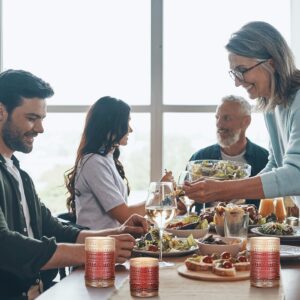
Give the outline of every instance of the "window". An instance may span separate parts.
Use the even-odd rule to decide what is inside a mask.
[[[73,165],[87,108],[101,96],[109,95],[122,99],[132,106],[132,118],[133,132],[130,136],[128,145],[121,150],[121,158],[132,189],[130,202],[144,200],[149,182],[160,178],[164,168],[172,169],[176,178],[192,154],[200,148],[215,142],[215,123],[214,112],[221,97],[228,94],[238,94],[247,97],[243,90],[235,87],[228,75],[227,53],[224,47],[230,35],[248,21],[261,19],[271,23],[279,29],[290,43],[299,62],[300,42],[298,33],[300,5],[296,0],[254,0],[245,8],[239,0],[216,1],[178,0],[88,0],[43,0],[0,0],[2,26],[1,30],[0,69],[16,68],[28,70],[49,82],[55,90],[55,96],[48,101],[48,115],[45,121],[45,133],[36,139],[33,152],[29,155],[17,154],[23,168],[32,175],[41,199],[54,211],[65,210],[66,191],[63,186],[63,173]],[[267,148],[267,134],[260,114],[254,114],[248,133],[249,138]],[[259,137],[256,128],[261,128]]]
[[[272,24],[290,41],[290,1],[254,0],[245,8],[240,1],[232,0],[221,1],[217,0],[204,1],[192,0],[164,0],[164,7],[164,104],[183,104],[198,105],[217,104],[222,97],[227,94],[237,93],[247,98],[247,94],[242,88],[236,89],[232,83],[232,79],[228,75],[229,66],[225,46],[231,34],[248,22],[255,20],[262,20]]]
[[[19,68],[31,71],[51,83],[57,93],[51,101],[51,105],[84,105],[90,105],[101,96],[110,95],[126,100],[130,105],[139,104],[150,104],[150,1],[130,0],[126,1],[118,0],[103,1],[93,0],[86,1],[76,0],[48,0],[44,1],[32,0],[24,1],[12,0],[3,2],[3,69]]]

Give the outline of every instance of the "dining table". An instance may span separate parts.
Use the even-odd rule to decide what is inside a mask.
[[[159,295],[151,299],[170,299],[175,300],[190,299],[199,299],[222,300],[226,299],[243,300],[261,300],[275,300],[279,299],[292,300],[300,300],[300,257],[294,257],[291,259],[281,259],[280,283],[278,287],[266,288],[259,288],[251,286],[249,279],[236,281],[210,281],[188,278],[179,274],[178,270],[184,268],[184,261],[189,256],[181,256],[177,257],[165,257],[164,260],[175,263],[172,267],[159,269]],[[113,287],[101,288],[87,287],[85,284],[85,271],[83,267],[73,269],[68,276],[61,280],[51,288],[43,293],[37,298],[41,300],[69,299],[76,300],[92,300],[109,299],[113,300],[124,299],[137,299],[130,294],[129,273],[129,263],[128,261],[123,264],[117,264],[115,267],[115,283]],[[299,242],[292,245],[300,247]]]

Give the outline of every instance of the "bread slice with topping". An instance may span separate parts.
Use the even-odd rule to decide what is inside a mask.
[[[212,272],[220,276],[236,276],[236,270],[232,262],[229,260],[219,259],[221,260],[218,260],[214,261],[212,268]]]
[[[186,259],[185,262],[187,269],[194,271],[207,271],[212,270],[213,262],[213,258],[210,256],[193,256],[191,257]]]
[[[238,257],[233,260],[231,260],[233,264],[236,269],[236,271],[249,271],[250,269],[250,263],[249,258],[243,255],[239,255]]]

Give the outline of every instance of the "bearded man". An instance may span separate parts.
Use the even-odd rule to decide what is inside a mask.
[[[255,176],[257,174],[264,168],[268,161],[268,151],[264,148],[250,141],[246,136],[246,131],[251,122],[251,106],[243,97],[232,95],[221,98],[221,104],[217,106],[216,117],[217,137],[218,143],[199,150],[191,156],[190,161],[207,159],[228,160],[241,162],[251,165],[251,176]],[[247,199],[246,204],[255,204],[258,208],[259,204],[259,200],[251,199]],[[202,204],[196,204],[196,210],[199,212],[201,208]]]

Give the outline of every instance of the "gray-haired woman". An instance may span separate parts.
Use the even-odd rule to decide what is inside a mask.
[[[241,198],[271,198],[281,196],[295,196],[294,199],[299,206],[300,202],[300,100],[300,71],[296,68],[292,52],[281,34],[270,24],[263,22],[250,22],[232,35],[226,47],[229,53],[230,74],[234,81],[236,86],[242,86],[247,92],[250,99],[256,99],[257,107],[263,112],[270,139],[270,150],[269,161],[265,168],[255,177],[241,180],[225,181],[204,180],[185,185],[184,188],[187,195],[199,202],[209,202],[219,200],[227,200]]]

